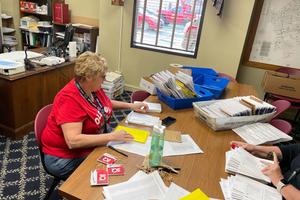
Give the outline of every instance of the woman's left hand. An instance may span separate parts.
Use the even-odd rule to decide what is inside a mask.
[[[273,164],[269,164],[268,166],[263,169],[262,170],[263,173],[270,178],[273,184],[274,185],[276,186],[280,180],[284,178],[281,171],[278,160],[277,155],[274,153],[273,152],[274,162]]]
[[[135,102],[137,103],[132,103],[131,108],[133,110],[139,112],[144,112],[144,113],[148,111],[148,105],[146,103],[140,102]]]

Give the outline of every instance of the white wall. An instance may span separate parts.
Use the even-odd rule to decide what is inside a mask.
[[[100,1],[99,17],[100,35],[100,51],[107,59],[111,70],[120,70],[124,75],[126,83],[131,86],[138,86],[140,77],[162,70],[171,63],[179,63],[189,65],[212,67],[218,71],[227,73],[235,77],[237,72],[244,43],[250,18],[254,3],[254,0],[242,0],[244,1],[230,0],[226,1],[222,18],[217,17],[215,8],[212,7],[210,0],[208,0],[201,37],[197,59],[178,56],[138,49],[130,48],[131,33],[131,29],[133,13],[133,0],[127,0],[123,8],[111,5],[110,1]]]

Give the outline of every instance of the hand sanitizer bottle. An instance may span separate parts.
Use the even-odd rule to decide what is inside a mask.
[[[149,159],[149,163],[151,167],[153,167],[161,165],[162,158],[163,154],[164,140],[164,132],[165,126],[157,125],[156,124],[153,128],[151,144],[150,154]]]

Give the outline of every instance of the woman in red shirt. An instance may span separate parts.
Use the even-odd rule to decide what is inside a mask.
[[[42,150],[45,155],[45,163],[48,170],[53,174],[66,179],[93,149],[94,147],[104,145],[111,141],[130,141],[134,138],[129,134],[122,130],[112,132],[108,134],[108,127],[110,118],[112,114],[112,109],[131,109],[136,111],[145,112],[148,108],[146,104],[142,103],[129,103],[111,100],[107,97],[101,87],[104,80],[107,67],[105,59],[92,52],[85,52],[76,59],[75,70],[75,78],[68,83],[56,96],[54,100],[52,110],[48,118],[47,124],[42,135]]]

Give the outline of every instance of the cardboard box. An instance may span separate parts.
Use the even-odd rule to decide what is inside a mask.
[[[155,85],[154,85],[152,80],[150,79],[151,75],[150,77],[144,76],[146,77],[142,77],[140,81],[140,85],[139,83],[140,88],[148,92],[152,95],[156,95],[156,90]],[[167,70],[174,74],[179,71],[181,71],[189,75],[191,75],[191,73],[192,73],[190,69],[183,69],[175,67],[168,67]]]
[[[284,96],[293,98],[300,99],[300,77],[290,76],[288,74],[284,73],[277,72],[271,71],[267,71],[264,76],[262,83],[262,86],[265,92]]]
[[[140,81],[140,85],[139,83],[140,88],[148,92],[152,95],[156,95],[156,90],[155,86],[150,78],[151,77],[142,77]]]

